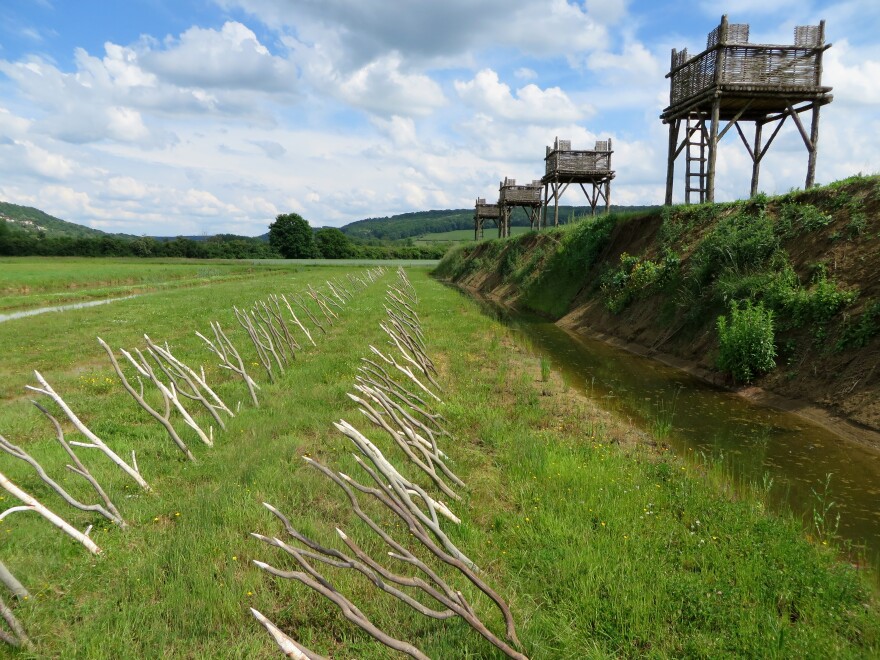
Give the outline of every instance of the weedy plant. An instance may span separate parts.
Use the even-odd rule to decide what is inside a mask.
[[[540,359],[541,381],[544,382],[548,382],[551,370],[551,363],[549,359],[543,356]]]
[[[672,431],[677,399],[681,390],[679,387],[675,392],[669,402],[662,398],[656,405],[657,414],[652,424],[653,435],[659,439],[664,439],[668,437]]]
[[[762,303],[755,304],[748,300],[741,304],[734,301],[730,308],[730,317],[720,315],[717,320],[717,328],[719,336],[719,351],[718,364],[719,368],[731,374],[736,381],[742,383],[749,383],[762,374],[772,370],[775,366],[774,323],[772,311],[765,309]]]
[[[832,500],[830,485],[833,473],[828,473],[821,485],[821,490],[811,489],[814,498],[813,519],[813,528],[816,532],[817,538],[823,545],[835,537],[839,528],[840,518],[840,512],[832,513],[837,504]]]

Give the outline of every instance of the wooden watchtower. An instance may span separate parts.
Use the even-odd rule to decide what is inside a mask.
[[[490,220],[496,223],[499,229],[499,237],[501,236],[502,224],[500,220],[501,214],[500,204],[487,204],[485,198],[477,198],[475,205],[474,225],[475,233],[475,240],[483,239],[483,225],[485,220]]]
[[[584,193],[590,205],[593,216],[600,199],[604,200],[606,213],[610,210],[610,184],[616,173],[611,168],[612,143],[610,139],[606,141],[596,141],[594,150],[572,150],[570,141],[556,138],[553,146],[546,147],[545,164],[545,174],[541,181],[544,187],[543,226],[547,227],[547,209],[552,199],[554,206],[554,227],[559,225],[558,210],[560,198],[570,184],[578,184]],[[590,193],[584,185],[592,185]]]
[[[517,185],[516,180],[505,177],[499,187],[499,202],[501,217],[501,236],[510,236],[510,221],[513,210],[518,207],[522,208],[528,216],[532,230],[539,226],[540,214],[542,203],[542,184],[541,180],[535,180],[530,183]]]
[[[685,202],[690,203],[694,194],[699,202],[714,202],[717,149],[718,143],[731,128],[735,128],[752,160],[751,197],[757,194],[761,161],[787,118],[792,118],[808,150],[806,188],[814,185],[819,125],[820,107],[832,101],[831,88],[822,85],[822,56],[829,45],[824,43],[824,20],[817,26],[795,26],[793,45],[750,44],[748,24],[729,24],[725,14],[719,26],[708,34],[706,50],[690,58],[687,51],[672,50],[670,77],[670,104],[661,115],[663,122],[669,124],[669,150],[665,204],[672,204],[675,161],[684,150],[686,159]],[[741,125],[745,122],[754,122],[755,127],[751,145]],[[811,111],[809,132],[799,116],[806,111]],[[773,127],[769,139],[762,144],[762,134],[765,126]]]

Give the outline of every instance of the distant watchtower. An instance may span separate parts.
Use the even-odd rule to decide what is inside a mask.
[[[570,141],[556,138],[553,147],[546,147],[545,166],[545,175],[541,181],[544,186],[544,200],[543,225],[547,227],[547,209],[551,200],[554,202],[554,226],[558,226],[558,210],[560,198],[570,184],[579,184],[586,197],[594,216],[600,197],[605,203],[606,212],[610,211],[610,184],[615,175],[611,168],[612,143],[610,139],[606,141],[597,141],[593,150],[572,150]],[[586,191],[585,184],[593,186],[591,192]]]
[[[729,24],[725,14],[719,26],[708,34],[706,50],[690,58],[687,51],[672,50],[670,77],[670,104],[661,115],[663,122],[669,124],[669,143],[667,181],[665,204],[672,204],[675,161],[683,150],[686,158],[685,201],[690,204],[693,193],[699,202],[714,202],[715,180],[718,141],[732,128],[736,129],[752,160],[751,197],[757,194],[761,161],[787,118],[792,118],[808,150],[808,164],[805,188],[814,185],[819,127],[819,108],[832,101],[831,88],[822,86],[822,56],[831,44],[824,44],[824,20],[817,26],[799,26],[794,29],[794,45],[749,44],[749,24]],[[751,145],[741,126],[741,122],[755,122],[754,136]],[[811,125],[808,133],[799,115],[811,110]],[[764,125],[774,125],[766,144],[761,143]],[[679,142],[682,126],[685,134]],[[728,122],[721,129],[720,121]]]
[[[475,240],[483,239],[483,224],[486,219],[490,220],[496,223],[499,228],[499,237],[501,236],[502,224],[500,221],[501,213],[499,204],[487,204],[485,198],[477,198],[475,205],[474,225],[475,233]]]
[[[516,207],[520,207],[527,213],[532,230],[539,226],[540,210],[542,206],[542,182],[538,179],[528,184],[517,185],[515,180],[506,177],[500,184],[499,191],[499,203],[501,215],[502,236],[510,236],[510,221],[512,212]]]

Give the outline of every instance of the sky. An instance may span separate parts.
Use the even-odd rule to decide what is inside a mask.
[[[750,23],[752,43],[793,43],[793,27],[827,21],[823,82],[834,88],[834,102],[822,109],[817,176],[820,183],[880,169],[880,2],[869,0],[453,0],[0,0],[0,200],[36,207],[65,220],[107,231],[141,235],[262,234],[278,213],[297,212],[315,226],[340,226],[355,220],[420,210],[473,207],[475,197],[497,200],[498,182],[506,176],[527,182],[542,176],[545,148],[557,137],[570,140],[574,149],[590,149],[598,138],[614,140],[612,201],[617,204],[658,204],[664,200],[668,130],[658,118],[669,99],[670,48],[699,51],[725,11],[733,23]],[[761,190],[773,194],[804,186],[807,153],[794,125],[788,121],[761,166]],[[737,199],[748,195],[751,160],[731,131],[719,151],[716,200]],[[570,190],[562,203],[584,204],[582,193]],[[680,175],[674,201],[683,201]]]

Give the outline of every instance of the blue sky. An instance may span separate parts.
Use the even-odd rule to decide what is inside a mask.
[[[34,206],[65,219],[109,231],[153,235],[219,233],[261,234],[277,213],[297,211],[316,226],[338,226],[357,219],[417,210],[470,207],[475,197],[495,198],[499,179],[533,180],[542,174],[544,147],[557,136],[571,140],[574,148],[589,148],[596,139],[613,138],[616,204],[662,203],[667,131],[657,117],[668,101],[669,50],[673,47],[699,51],[725,11],[733,22],[750,22],[753,43],[791,43],[793,26],[827,21],[826,38],[835,45],[826,54],[824,82],[834,87],[835,102],[823,109],[817,178],[820,183],[880,168],[880,3],[869,1],[758,0],[641,2],[622,0],[178,0],[4,0],[0,6],[0,200]],[[803,185],[807,154],[793,126],[786,126],[762,166],[762,189],[772,194]],[[748,192],[749,158],[737,141],[725,139],[719,156],[718,199],[740,198]],[[583,203],[571,190],[563,201]]]

